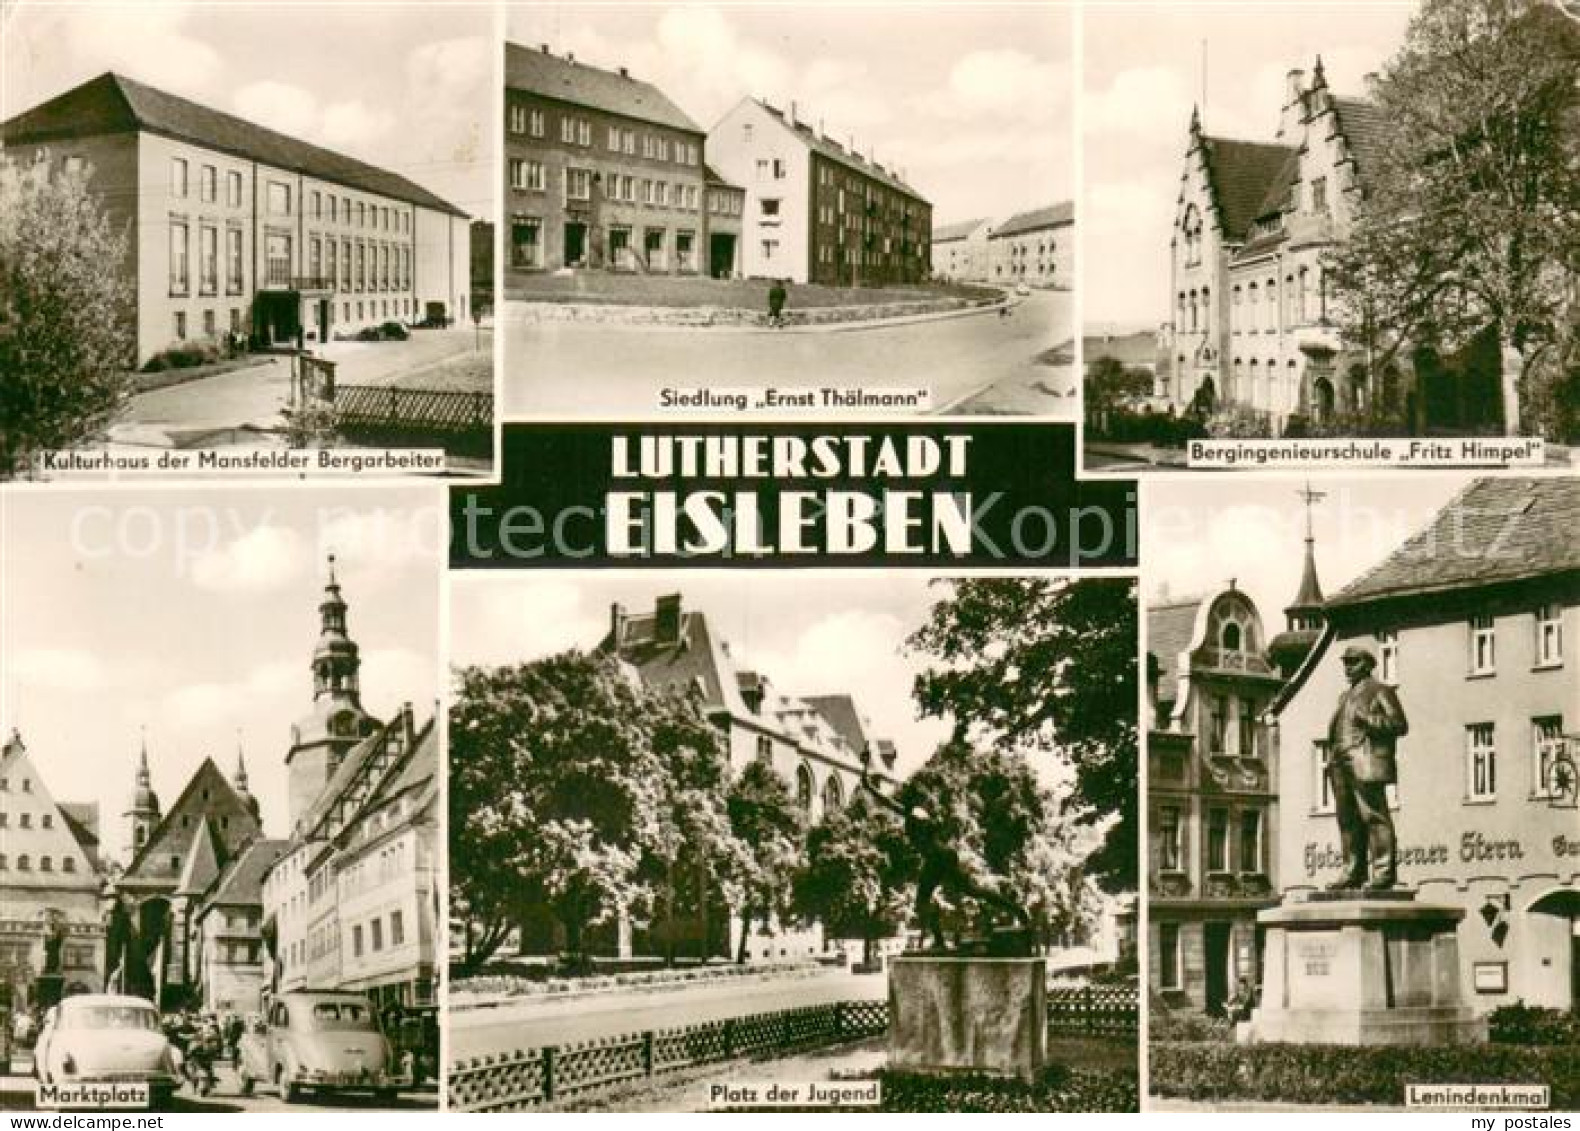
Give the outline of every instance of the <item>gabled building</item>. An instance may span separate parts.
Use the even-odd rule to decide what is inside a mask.
[[[262,935],[262,878],[285,848],[285,841],[259,837],[245,846],[219,874],[203,897],[193,918],[193,971],[203,1009],[219,1013],[245,1014],[262,1011],[264,979],[264,943]]]
[[[1070,289],[1074,286],[1074,205],[1068,201],[1015,214],[993,228],[986,238],[989,282],[1014,285],[1023,283],[1035,287]]]
[[[986,282],[990,275],[988,260],[988,240],[992,230],[992,220],[983,218],[976,218],[936,227],[932,234],[932,258],[934,275],[941,279],[954,282]]]
[[[707,160],[723,177],[746,190],[741,269],[746,276],[848,286],[921,283],[931,274],[932,205],[894,169],[883,165],[800,118],[794,102],[785,110],[750,96],[741,101],[707,132]]]
[[[1312,891],[1337,878],[1343,861],[1326,770],[1328,722],[1346,682],[1338,658],[1352,644],[1369,649],[1377,659],[1376,678],[1394,686],[1410,727],[1397,746],[1398,780],[1392,799],[1401,880],[1423,902],[1457,905],[1467,912],[1458,929],[1463,999],[1480,1013],[1514,1002],[1571,1009],[1580,1004],[1580,817],[1574,768],[1580,743],[1580,686],[1574,651],[1580,627],[1580,485],[1575,478],[1506,477],[1477,479],[1388,557],[1326,600],[1318,638],[1270,709],[1278,744],[1280,882],[1288,891]]]
[[[16,1008],[48,1007],[61,996],[104,989],[104,928],[99,909],[103,879],[98,854],[97,806],[57,803],[20,734],[14,731],[0,746],[0,979]]]
[[[322,341],[389,320],[416,321],[433,314],[468,318],[469,246],[467,218],[458,208],[403,176],[118,75],[107,72],[0,124],[0,142],[8,155],[24,163],[45,162],[61,173],[80,173],[114,228],[128,237],[128,257],[103,269],[124,273],[135,294],[134,324],[137,364],[181,342],[241,336],[262,344]]]

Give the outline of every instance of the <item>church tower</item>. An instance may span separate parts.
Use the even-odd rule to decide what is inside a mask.
[[[256,798],[250,793],[248,776],[245,764],[243,749],[238,732],[237,761],[232,783],[239,797],[254,817],[259,817],[259,804]]]
[[[287,756],[290,819],[293,829],[314,804],[348,752],[360,740],[378,728],[379,723],[365,712],[360,701],[359,676],[360,660],[358,647],[347,632],[347,606],[336,576],[334,555],[328,557],[328,579],[319,606],[320,629],[310,665],[313,676],[313,703],[310,712],[293,727],[292,741]]]
[[[1303,571],[1298,591],[1292,603],[1285,608],[1286,629],[1270,642],[1269,651],[1284,677],[1289,679],[1303,663],[1320,636],[1325,623],[1325,599],[1319,582],[1315,558],[1312,516],[1312,505],[1325,497],[1325,493],[1312,490],[1309,484],[1299,493],[1306,506],[1306,532]]]
[[[130,805],[123,815],[126,825],[126,858],[129,862],[141,849],[160,822],[161,816],[159,800],[151,785],[146,744],[146,733],[141,742],[138,765],[135,776],[134,789]]]

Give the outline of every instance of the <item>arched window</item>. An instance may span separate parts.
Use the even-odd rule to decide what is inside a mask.
[[[823,800],[824,810],[826,814],[838,811],[843,806],[843,789],[837,773],[831,773],[825,784],[823,792]]]
[[[797,768],[796,777],[796,797],[798,806],[804,811],[810,812],[815,789],[813,775],[810,769],[803,763]]]
[[[1197,292],[1194,289],[1189,292],[1189,317],[1188,324],[1190,332],[1196,332],[1199,327],[1198,300]]]
[[[1237,622],[1230,620],[1222,625],[1220,635],[1220,646],[1224,651],[1233,652],[1238,652],[1242,650],[1243,635],[1241,627]]]
[[[1202,222],[1200,212],[1192,205],[1187,207],[1182,223],[1185,252],[1185,262],[1187,266],[1194,266],[1200,263],[1202,249],[1201,244]]]

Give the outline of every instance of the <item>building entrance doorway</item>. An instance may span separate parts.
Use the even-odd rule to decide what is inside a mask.
[[[1525,997],[1527,1003],[1562,1009],[1580,1008],[1580,891],[1566,889],[1551,892],[1532,903],[1528,909],[1529,923],[1528,934],[1532,941],[1531,960],[1540,962],[1539,986],[1531,986]],[[1538,968],[1533,965],[1530,970],[1534,976]]]
[[[259,338],[264,346],[281,345],[294,345],[302,329],[300,321],[301,303],[298,292],[286,290],[260,291],[256,297],[256,326]]]
[[[609,231],[609,251],[611,266],[618,270],[629,270],[634,266],[631,243],[631,228],[611,227]]]
[[[564,262],[567,267],[584,266],[587,250],[587,224],[569,221],[564,224]]]
[[[1222,922],[1209,922],[1204,925],[1204,1004],[1207,1015],[1220,1016],[1229,993],[1229,972],[1232,959],[1231,946],[1231,924]]]
[[[728,278],[735,273],[736,238],[733,233],[712,233],[710,237],[710,259],[709,274],[715,278]]]

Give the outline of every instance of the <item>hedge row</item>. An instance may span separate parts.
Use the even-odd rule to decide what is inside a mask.
[[[877,1071],[876,1076],[881,1082],[881,1104],[877,1107],[823,1107],[812,1109],[776,1109],[782,1112],[799,1110],[816,1111],[884,1112],[973,1113],[1132,1112],[1139,1111],[1138,1075],[1135,1071],[1074,1069],[1050,1064],[1034,1082],[975,1074],[936,1076],[889,1070]],[[872,1077],[838,1077],[836,1084],[849,1084]],[[760,1109],[738,1108],[724,1110],[749,1111]]]
[[[1293,1045],[1273,1044],[1242,1046],[1219,1043],[1153,1041],[1149,1046],[1151,1090],[1157,1094],[1209,1101],[1229,1099],[1314,1104],[1402,1104],[1407,1083],[1548,1084],[1551,1088],[1551,1108],[1558,1111],[1580,1108],[1580,1046],[1463,1045],[1438,1047]]]

